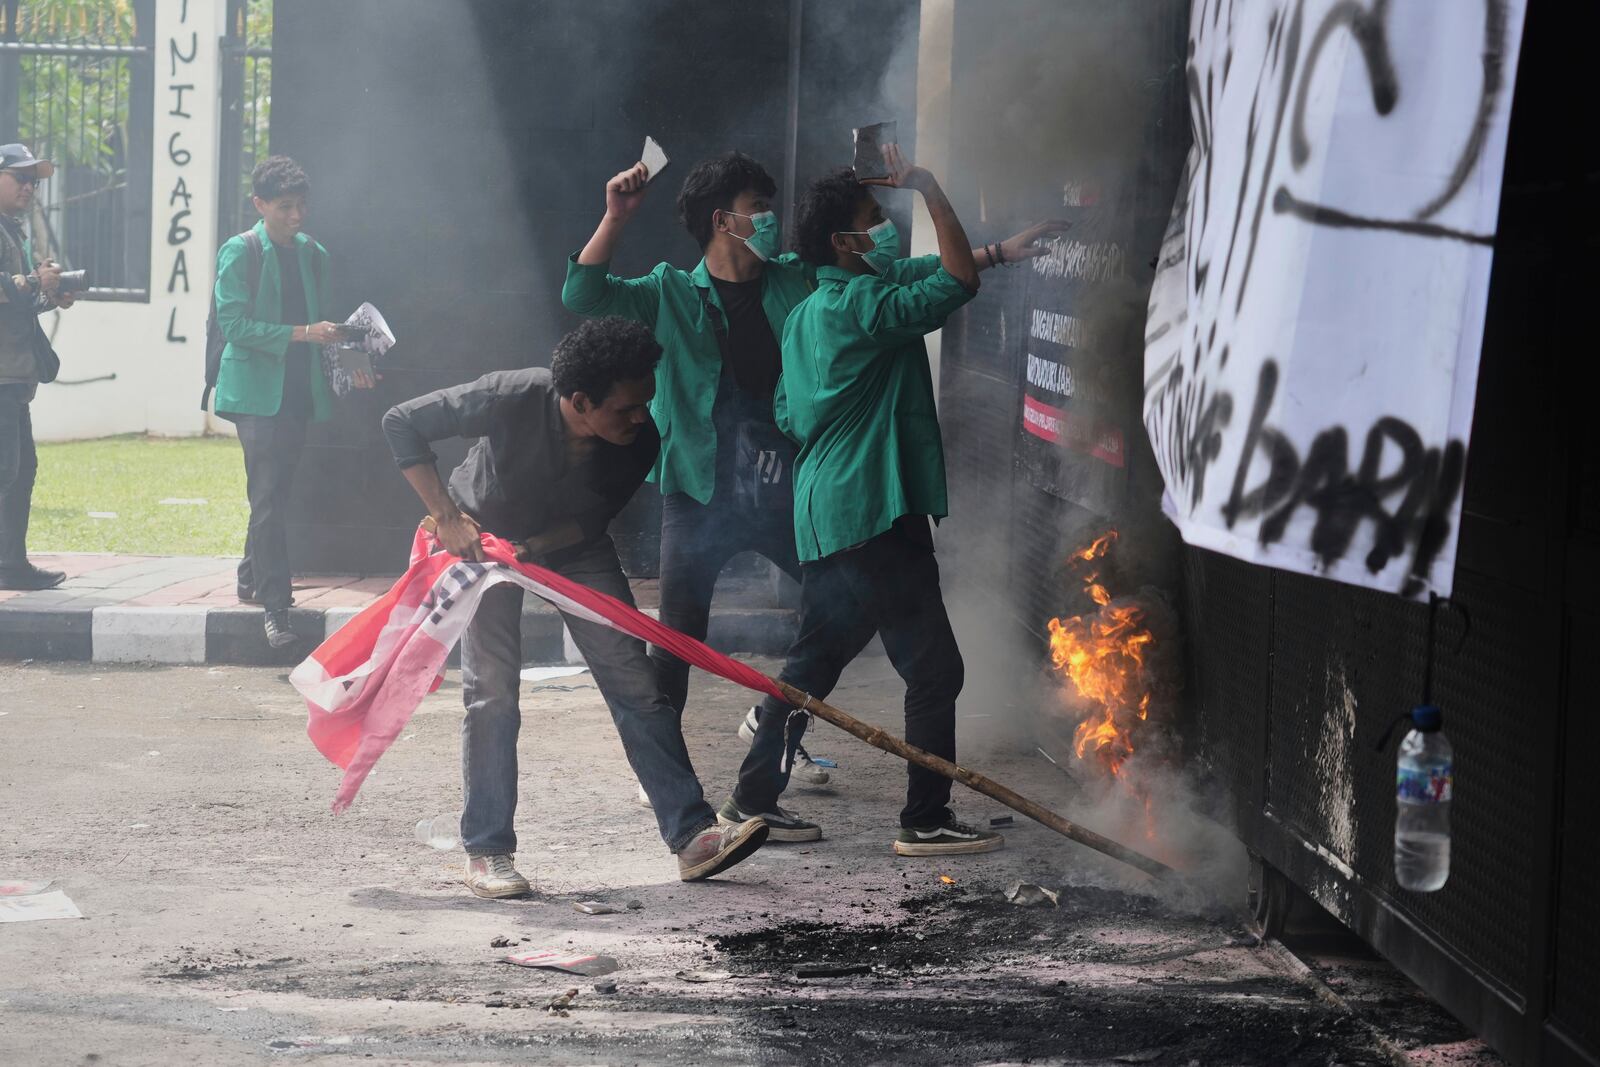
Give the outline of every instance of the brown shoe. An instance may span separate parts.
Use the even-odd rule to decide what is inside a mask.
[[[737,825],[709,827],[698,834],[678,854],[680,880],[693,881],[706,879],[740,862],[756,851],[768,839],[769,827],[761,818],[753,818]]]

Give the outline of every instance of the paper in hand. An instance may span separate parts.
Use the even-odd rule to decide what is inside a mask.
[[[668,157],[660,145],[651,137],[647,136],[641,156],[641,161],[647,169],[646,183],[653,181],[669,163]]]
[[[323,346],[325,372],[330,386],[336,396],[346,396],[354,387],[354,378],[357,371],[370,376],[375,373],[375,365],[395,343],[395,338],[380,312],[370,303],[363,303],[346,321],[345,325],[356,329],[350,331],[359,338]]]
[[[854,145],[853,171],[857,180],[889,177],[889,172],[882,156],[881,145],[897,143],[897,121],[889,121],[853,129]]]

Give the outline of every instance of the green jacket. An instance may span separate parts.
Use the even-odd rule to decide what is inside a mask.
[[[948,513],[944,458],[933,384],[923,338],[975,295],[940,266],[936,257],[922,257],[891,276],[857,275],[829,266],[817,270],[817,291],[790,314],[782,338],[783,372],[774,401],[778,426],[801,445],[796,464],[794,522],[800,561],[816,561],[885,532],[904,514],[942,518]]]
[[[651,328],[664,353],[657,369],[657,390],[651,410],[661,436],[661,450],[649,479],[658,483],[663,494],[683,492],[703,504],[709,503],[714,491],[717,438],[711,414],[723,363],[714,327],[705,311],[706,299],[725,315],[718,292],[703,260],[690,272],[661,262],[649,275],[626,279],[609,274],[607,265],[581,265],[572,255],[561,297],[566,308],[584,316],[616,315],[642,322]],[[763,306],[775,338],[780,338],[787,315],[814,289],[814,270],[791,252],[768,262],[763,272]]]
[[[264,251],[252,318],[246,257],[251,254],[243,237],[236,235],[223,244],[218,253],[215,296],[218,325],[225,340],[215,394],[215,410],[219,413],[274,416],[281,408],[286,356],[294,327],[303,323],[283,324],[280,272],[263,222],[253,227]],[[310,323],[323,320],[329,253],[304,233],[296,236],[300,271]],[[331,414],[333,396],[314,349],[311,379],[313,421],[325,421]]]

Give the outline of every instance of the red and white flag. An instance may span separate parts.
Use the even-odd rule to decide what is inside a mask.
[[[465,562],[442,551],[436,539],[419,527],[413,543],[410,567],[393,588],[333,634],[290,674],[290,680],[308,704],[307,734],[322,754],[346,771],[332,806],[335,813],[346,809],[380,756],[397,738],[424,697],[439,687],[448,655],[464,633],[484,592],[501,582],[514,582],[552,604],[563,613],[619,630],[664,649],[688,663],[763,694],[784,698],[769,677],[672,629],[623,602],[542,567],[516,560],[514,544],[489,534],[482,535],[485,562]]]

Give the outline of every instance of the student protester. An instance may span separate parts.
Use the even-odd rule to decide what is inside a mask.
[[[397,405],[383,418],[383,428],[398,463],[432,516],[443,548],[466,560],[481,559],[480,529],[523,544],[522,555],[582,584],[632,604],[632,595],[607,528],[658,460],[659,436],[649,414],[661,348],[640,323],[609,317],[583,323],[559,342],[550,368],[498,372]],[[765,842],[769,827],[759,818],[723,828],[704,798],[681,733],[679,712],[663,692],[643,642],[600,624],[568,615],[564,621],[608,705],[630,764],[651,801],[663,839],[676,855],[681,879],[702,880],[741,861]],[[501,583],[484,594],[462,642],[464,803],[460,830],[468,858],[465,881],[476,895],[491,898],[526,894],[530,884],[514,865],[523,588]],[[454,436],[478,439],[445,487],[429,443]]]
[[[909,743],[946,759],[955,760],[955,702],[963,681],[963,663],[942,599],[930,523],[947,515],[944,456],[924,337],[978,293],[978,256],[987,266],[1044,253],[1036,239],[1065,225],[1048,222],[975,254],[947,197],[929,171],[907,164],[895,145],[883,147],[889,178],[859,181],[846,169],[813,182],[797,207],[798,254],[816,268],[817,291],[791,313],[782,335],[783,375],[775,398],[777,424],[800,444],[795,480],[794,533],[803,574],[800,631],[779,677],[788,684],[824,700],[874,634],[880,635],[891,662],[906,683],[905,736]],[[950,779],[911,764],[895,851],[905,856],[980,853],[1004,847],[1001,835],[966,825],[950,812]],[[806,716],[769,697],[761,706],[756,733],[733,794],[718,815],[731,823],[745,812],[770,811],[787,784],[789,760],[806,726]],[[940,253],[893,268],[900,256],[899,235],[868,187],[870,183],[919,191],[933,223]]]
[[[660,617],[663,624],[704,641],[716,578],[734,554],[756,551],[797,581],[800,573],[792,535],[792,464],[796,448],[775,426],[771,399],[781,371],[778,337],[788,313],[813,290],[813,270],[792,253],[780,253],[780,227],[772,206],[777,184],[759,162],[742,152],[732,152],[698,163],[686,177],[676,203],[679,217],[704,254],[692,272],[661,263],[645,276],[623,279],[607,272],[625,227],[644,201],[649,173],[641,162],[606,183],[606,213],[586,246],[569,260],[563,303],[583,315],[620,315],[649,325],[664,350],[653,411],[663,442],[652,477],[664,495],[660,545]],[[651,649],[665,691],[680,716],[687,698],[689,666],[666,651]],[[813,840],[819,832],[775,809],[762,813],[772,827],[772,840]],[[830,775],[800,748],[793,777],[808,784],[827,784]],[[740,732],[753,737],[756,709],[751,708]]]
[[[24,144],[0,144],[0,590],[41,590],[55,587],[65,579],[65,573],[36,567],[27,557],[26,544],[37,465],[30,410],[42,374],[35,352],[38,315],[53,308],[71,308],[76,294],[59,291],[61,267],[48,257],[36,265],[21,222],[32,206],[37,185],[55,172],[51,161],[36,159]]]
[[[621,315],[647,324],[664,350],[652,412],[662,438],[661,456],[650,476],[664,494],[660,549],[660,620],[695,639],[705,639],[716,578],[733,555],[753,550],[799,580],[793,533],[793,468],[796,446],[776,427],[772,397],[782,368],[778,340],[789,313],[815,289],[815,268],[793,253],[781,253],[780,227],[772,206],[777,186],[768,172],[749,155],[734,151],[699,163],[687,175],[677,199],[678,217],[704,253],[692,272],[662,262],[644,277],[618,278],[607,270],[625,228],[643,202],[650,175],[642,162],[616,175],[606,185],[606,212],[588,244],[570,260],[562,299],[569,309],[584,315]],[[809,841],[821,837],[820,828],[775,805],[758,813],[771,825],[773,841]],[[686,700],[689,665],[658,648],[652,652],[672,705],[681,713]],[[831,775],[798,746],[790,776],[806,785],[826,784]],[[757,708],[750,708],[738,731],[747,741],[755,736]],[[920,268],[898,263],[888,267],[889,276]],[[1006,242],[1019,247],[1032,241],[1030,231]]]
[[[269,645],[279,649],[295,642],[288,613],[293,601],[287,535],[288,510],[294,475],[306,442],[308,423],[326,421],[333,412],[333,395],[315,347],[339,340],[341,327],[327,319],[329,254],[303,231],[311,185],[303,169],[289,157],[273,156],[259,163],[252,172],[253,206],[261,217],[248,235],[235,235],[219,248],[214,296],[217,324],[225,341],[216,382],[215,413],[235,423],[243,450],[250,516],[243,556],[237,571],[237,599],[264,607],[264,629]],[[372,388],[372,376],[358,373],[354,383],[357,388]],[[254,293],[249,286],[252,275],[258,278]]]

